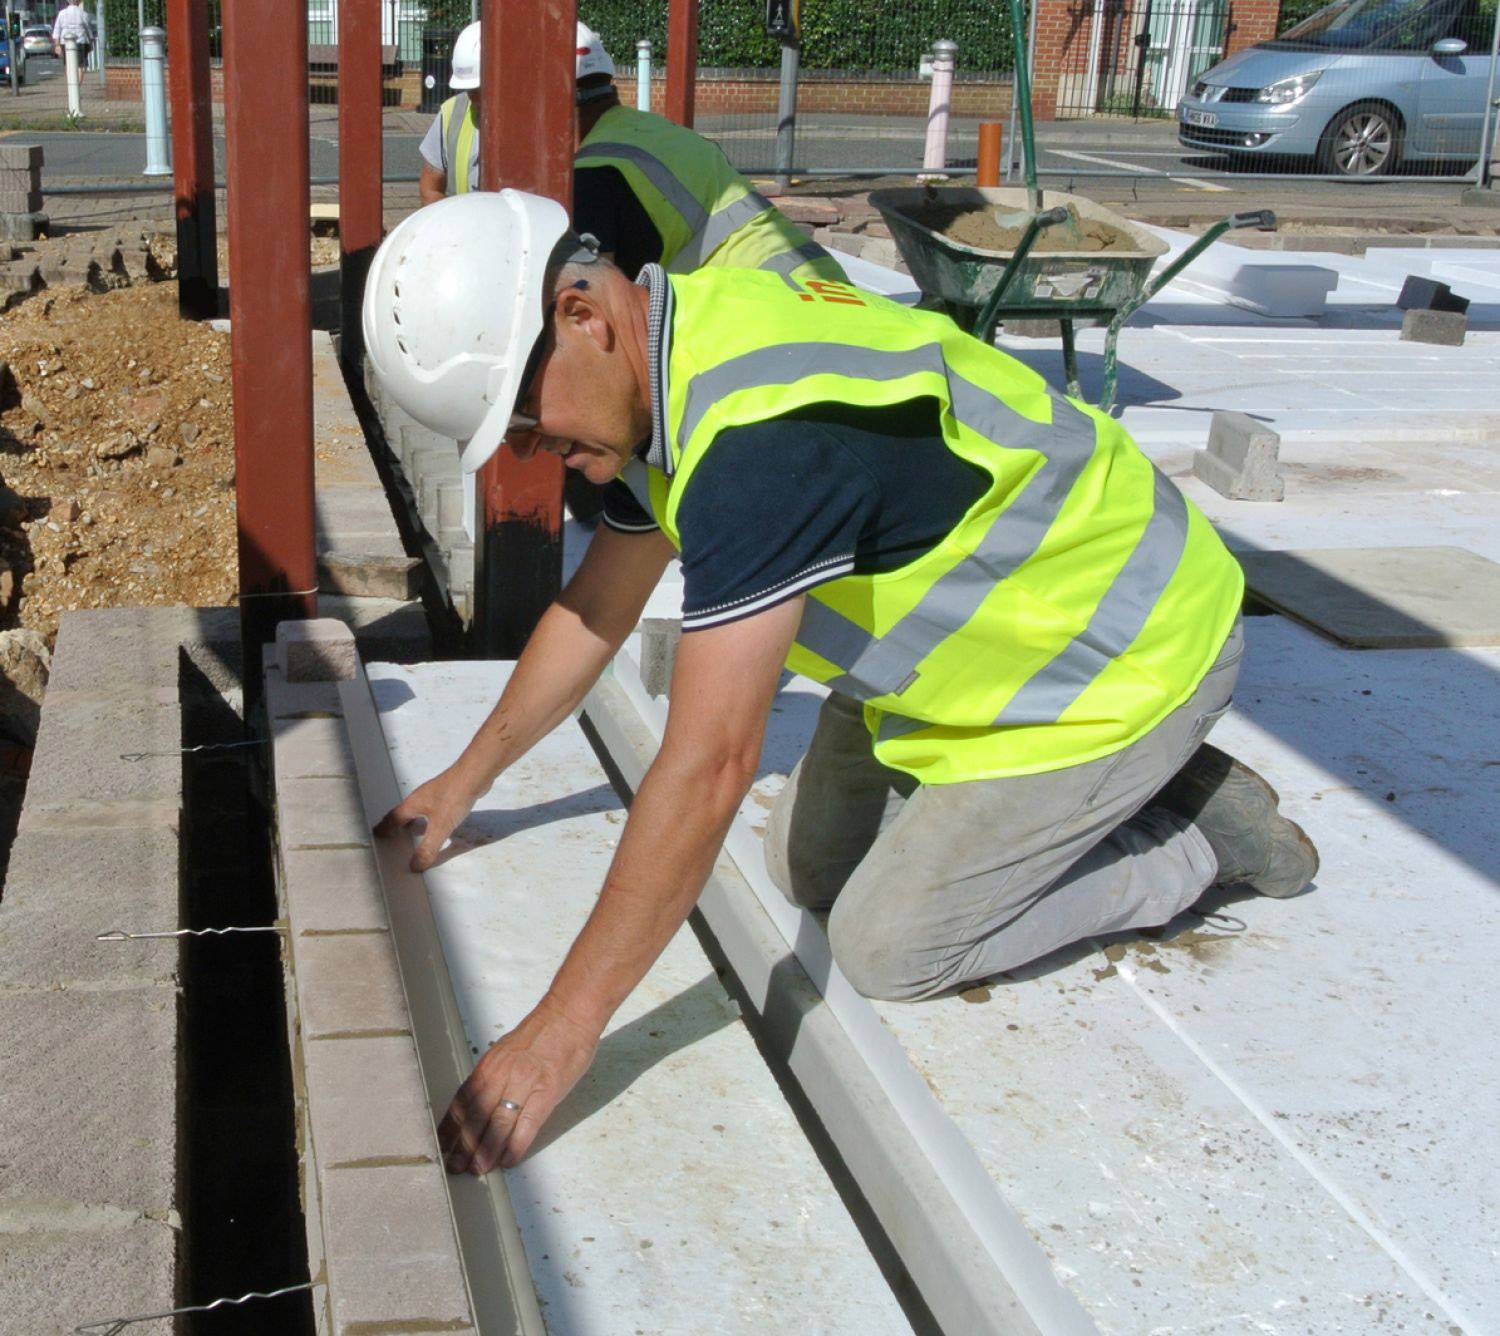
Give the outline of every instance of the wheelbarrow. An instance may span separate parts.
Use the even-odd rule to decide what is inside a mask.
[[[928,300],[947,312],[962,328],[989,343],[1002,319],[1057,319],[1061,332],[1067,393],[1080,397],[1075,341],[1075,324],[1105,325],[1104,376],[1099,406],[1108,412],[1113,406],[1118,380],[1117,347],[1119,331],[1140,306],[1150,300],[1230,228],[1274,228],[1275,215],[1266,209],[1239,213],[1216,222],[1153,278],[1152,270],[1168,248],[1160,238],[1084,197],[1054,192],[1030,194],[1013,189],[963,187],[882,189],[871,193],[869,202],[880,211],[913,277]],[[920,220],[937,209],[956,212],[1008,210],[1029,200],[1033,207],[1018,240],[1009,252],[988,250],[958,241]],[[1070,206],[1081,224],[1098,223],[1118,235],[1109,249],[1033,253],[1041,232],[1068,219]]]

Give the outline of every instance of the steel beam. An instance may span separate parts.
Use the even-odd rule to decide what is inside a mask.
[[[376,5],[345,3],[338,8],[339,233],[340,237],[340,360],[358,375],[363,353],[361,314],[366,275],[383,231],[382,186],[382,109],[381,14]]]
[[[694,120],[699,8],[698,0],[669,0],[665,112],[668,118],[682,125],[692,127]]]
[[[231,331],[240,599],[247,708],[260,697],[261,645],[272,640],[278,620],[316,617],[309,225],[309,146],[306,8],[269,0],[239,0],[223,8]]]
[[[217,315],[218,285],[210,61],[207,0],[167,0],[168,68],[177,240],[179,310],[185,319],[208,319]]]
[[[480,136],[482,184],[489,189],[510,187],[552,197],[570,209],[575,127],[576,4],[571,0],[535,5],[486,0],[483,11]],[[478,474],[474,638],[476,651],[486,657],[515,658],[561,586],[562,464],[556,457],[542,452],[524,463],[502,446]]]

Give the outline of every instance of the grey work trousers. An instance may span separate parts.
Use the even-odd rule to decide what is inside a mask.
[[[854,987],[869,997],[911,1001],[1013,968],[1093,934],[1160,925],[1196,901],[1217,875],[1217,863],[1205,838],[1191,824],[1149,801],[1185,763],[1229,706],[1244,646],[1238,621],[1216,661],[1190,699],[1129,747],[1091,762],[1035,775],[926,786],[876,760],[858,702],[835,693],[824,702],[810,745],[772,810],[764,843],[768,872],[789,900],[808,909],[831,909],[828,930],[833,956]]]

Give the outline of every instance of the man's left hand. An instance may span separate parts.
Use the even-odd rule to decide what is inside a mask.
[[[437,1131],[448,1171],[484,1175],[497,1165],[512,1167],[526,1154],[539,1130],[591,1063],[599,1041],[599,1034],[573,1021],[545,999],[515,1028],[493,1044],[458,1091]]]

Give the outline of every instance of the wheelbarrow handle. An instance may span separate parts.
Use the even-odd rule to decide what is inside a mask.
[[[1273,210],[1262,209],[1237,213],[1226,219],[1228,229],[1238,229],[1252,227],[1262,230],[1274,230],[1278,224]]]

